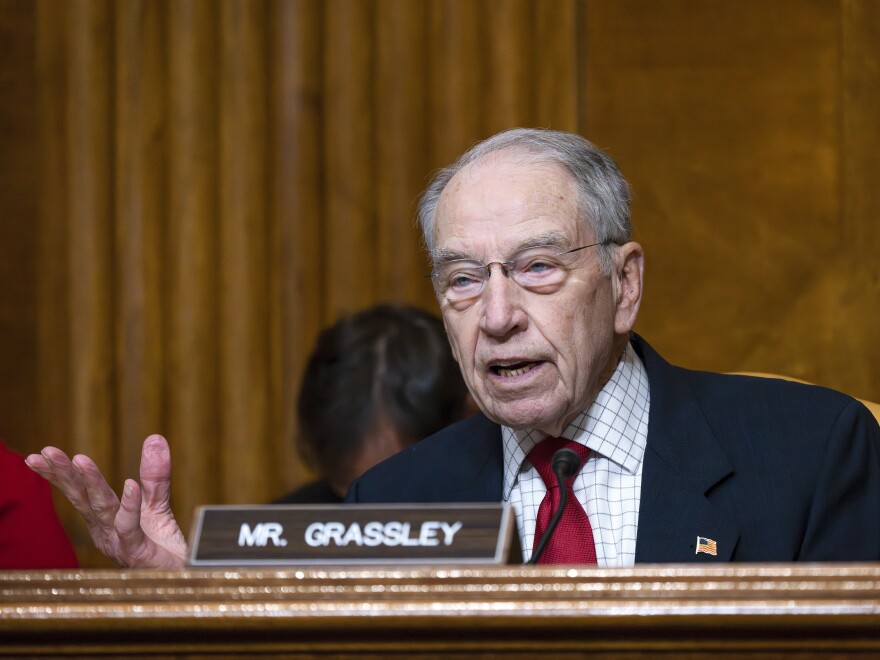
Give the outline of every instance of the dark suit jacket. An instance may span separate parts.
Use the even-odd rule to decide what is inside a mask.
[[[272,504],[341,504],[344,499],[335,493],[326,479],[322,479],[305,485],[293,491],[287,493],[281,497],[273,501]]]
[[[880,429],[875,419],[859,401],[829,389],[772,379],[717,374],[680,369],[666,362],[642,339],[634,335],[633,345],[645,364],[650,386],[649,428],[643,469],[636,562],[779,561],[880,560]],[[502,491],[502,448],[499,426],[480,414],[445,429],[373,468],[353,484],[346,499],[351,502],[466,502],[499,501]],[[717,556],[695,554],[697,535],[717,542]]]

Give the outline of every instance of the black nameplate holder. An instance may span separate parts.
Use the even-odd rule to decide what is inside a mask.
[[[195,566],[371,565],[402,565],[505,564],[511,556],[514,518],[509,504],[455,504],[369,505],[315,505],[205,506],[197,508],[189,564]],[[522,557],[516,556],[511,559],[518,564]]]

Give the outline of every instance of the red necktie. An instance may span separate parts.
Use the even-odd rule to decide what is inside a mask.
[[[597,559],[592,530],[588,517],[573,491],[572,485],[577,474],[565,479],[568,496],[567,504],[559,522],[537,563],[542,564],[597,564]],[[581,457],[581,468],[585,465],[590,450],[579,443],[561,438],[547,438],[535,446],[528,454],[528,459],[540,474],[547,488],[547,492],[539,507],[534,538],[533,549],[537,546],[560,502],[560,491],[557,480],[551,466],[551,460],[554,453],[564,447],[574,451]]]

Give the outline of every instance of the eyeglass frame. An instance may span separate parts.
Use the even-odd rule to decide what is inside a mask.
[[[486,284],[491,277],[491,265],[500,265],[502,274],[507,278],[511,277],[510,272],[516,259],[516,254],[514,258],[504,261],[494,261],[484,264],[478,260],[465,258],[445,260],[442,265],[459,262],[471,262],[477,265],[478,270],[485,270],[486,276],[481,282],[480,290],[474,296],[462,298],[459,302],[478,298],[482,294]],[[605,240],[582,246],[577,247],[555,254],[554,257],[560,257],[575,253],[588,248],[603,245],[613,245],[617,243],[612,240]],[[531,250],[557,247],[550,244],[543,246],[534,246],[523,249],[518,254]],[[436,266],[428,276],[435,283],[438,276],[436,272]],[[441,292],[434,286],[436,296],[446,296],[445,291]],[[518,286],[528,289],[522,285],[514,278]]]

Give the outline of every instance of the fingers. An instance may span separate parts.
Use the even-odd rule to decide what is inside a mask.
[[[117,511],[119,507],[119,499],[102,474],[92,459],[84,455],[76,455],[71,462],[74,469],[78,474],[85,489],[88,499],[89,510],[101,525],[108,528],[112,526]]]
[[[119,501],[92,460],[84,456],[77,456],[71,461],[63,451],[54,447],[45,447],[41,453],[28,456],[26,462],[33,470],[48,480],[61,491],[91,526],[100,520],[107,524],[111,524]]]
[[[119,561],[118,557],[115,524],[116,513],[119,507],[119,500],[93,461],[86,456],[78,455],[70,460],[63,451],[53,447],[47,447],[38,455],[30,455],[25,462],[39,474],[59,488],[86,522],[90,536],[96,547],[110,558]]]
[[[141,507],[142,497],[141,490],[136,481],[129,479],[125,482],[114,524],[119,543],[119,560],[127,566],[136,566],[141,565],[150,543],[143,531],[141,524]]]
[[[44,448],[40,454],[32,454],[25,458],[26,465],[64,492],[69,488],[76,489],[76,479],[72,476],[70,460],[64,452],[52,446]]]
[[[135,566],[172,568],[184,566],[187,554],[186,542],[170,508],[171,456],[167,442],[162,436],[152,435],[144,441],[140,468],[141,484],[131,479],[125,481],[121,498],[117,497],[94,462],[86,456],[78,455],[70,460],[62,450],[48,446],[41,453],[28,456],[26,462],[32,469],[60,489],[86,521],[92,539],[100,551],[123,566]]]
[[[136,481],[128,480],[125,484],[116,523],[116,529],[119,542],[120,554],[124,559],[125,565],[132,567],[162,568],[171,569],[185,567],[188,554],[185,540],[169,510],[168,514],[156,514],[142,507],[142,490]]]
[[[170,510],[171,470],[171,458],[169,446],[165,438],[160,435],[151,435],[145,440],[142,451],[140,470],[140,478],[143,489],[143,499],[145,508],[153,510]]]

